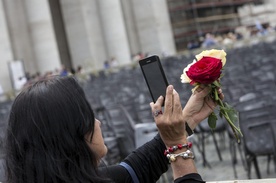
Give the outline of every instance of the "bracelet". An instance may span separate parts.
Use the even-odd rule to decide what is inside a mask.
[[[167,154],[167,157],[170,163],[176,161],[177,156],[178,157],[182,157],[184,159],[194,159],[194,154],[188,149],[187,151],[179,153],[180,154]]]
[[[164,154],[165,156],[177,150],[177,149],[181,150],[182,148],[186,148],[190,149],[192,146],[192,142],[188,142],[187,144],[180,144],[170,147],[164,151]]]

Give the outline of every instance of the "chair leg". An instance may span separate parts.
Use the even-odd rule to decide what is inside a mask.
[[[205,135],[203,132],[201,135],[202,149],[201,153],[202,155],[203,161],[203,165],[204,167],[209,166],[207,167],[211,168],[210,164],[207,162],[205,152]]]
[[[251,179],[251,158],[249,157],[248,156],[246,160],[247,164],[247,173],[248,179]]]
[[[222,157],[220,151],[218,147],[218,144],[214,133],[212,133],[213,141],[214,141],[216,150],[219,157],[219,160],[222,161]]]
[[[230,154],[232,159],[232,165],[235,179],[236,178],[237,178],[236,163],[237,163],[236,152],[235,144],[233,143],[236,143],[231,140],[230,141],[230,145],[229,143],[230,150]]]
[[[202,139],[201,137],[202,145],[202,153],[201,151],[202,155],[203,161],[203,165],[205,168],[207,161],[206,162],[205,150],[205,140],[204,133],[202,133]]]
[[[195,145],[196,146],[198,150],[201,155],[203,163],[203,165],[204,167],[209,166],[207,167],[211,168],[211,166],[207,160],[206,161],[205,150],[205,135],[202,131],[202,133],[197,135],[197,137],[196,135],[197,139],[193,139],[192,141],[194,146]]]
[[[244,159],[246,159],[244,155],[244,152],[243,154],[241,147],[242,149],[241,144],[237,144],[237,145],[240,155],[242,162],[243,165],[245,170],[249,169],[248,168],[247,165],[245,161],[247,161]]]
[[[260,171],[258,165],[257,159],[255,156],[253,159],[253,164],[254,162],[255,169],[257,176],[258,179],[261,179],[261,176]]]
[[[268,155],[267,158],[267,174],[270,174],[270,165],[271,155]]]
[[[274,159],[273,157],[274,161],[274,168],[276,173],[276,154],[273,155]]]

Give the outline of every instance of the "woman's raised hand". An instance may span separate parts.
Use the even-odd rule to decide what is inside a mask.
[[[186,142],[185,129],[185,119],[182,112],[182,108],[179,96],[179,94],[174,90],[172,84],[167,87],[164,107],[164,111],[162,113],[162,105],[164,101],[164,97],[160,96],[156,102],[156,103],[151,102],[150,104],[152,112],[154,116],[155,121],[160,133],[162,139],[166,146],[171,146],[177,144],[182,144]]]

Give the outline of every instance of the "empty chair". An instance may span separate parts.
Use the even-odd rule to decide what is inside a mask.
[[[127,111],[122,105],[116,105],[112,106],[106,106],[105,111],[107,118],[108,123],[111,127],[117,139],[119,150],[120,148],[120,153],[121,159],[122,159],[135,149],[134,129],[135,123],[128,112]]]
[[[273,105],[269,105],[258,108],[247,110],[242,111],[239,113],[240,127],[243,134],[243,139],[242,137],[247,166],[247,170],[248,178],[251,178],[251,164],[253,161],[256,170],[257,178],[261,178],[261,176],[258,165],[257,158],[259,156],[268,156],[269,160],[272,155],[273,156],[275,165],[276,167],[276,141],[275,137],[276,129],[275,115],[276,107]],[[269,162],[268,160],[268,172],[269,170]]]

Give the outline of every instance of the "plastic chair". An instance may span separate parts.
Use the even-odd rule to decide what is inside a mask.
[[[249,110],[242,111],[239,113],[240,127],[243,134],[243,138],[242,138],[244,146],[244,151],[246,159],[247,167],[247,174],[249,179],[251,179],[251,163],[253,162],[257,174],[257,178],[261,179],[261,176],[258,165],[257,158],[259,156],[268,156],[268,165],[267,170],[269,173],[269,164],[271,156],[275,157],[274,158],[274,163],[276,167],[276,148],[275,146],[276,142],[276,125],[275,116],[276,106],[267,105],[269,106],[264,106],[260,108],[257,108]]]
[[[106,116],[108,123],[111,127],[111,128],[114,132],[117,139],[118,145],[119,146],[121,159],[125,158],[125,157],[135,149],[135,145],[134,132],[135,123],[128,112],[127,111],[122,105],[118,104],[119,105],[108,106],[105,108]]]

